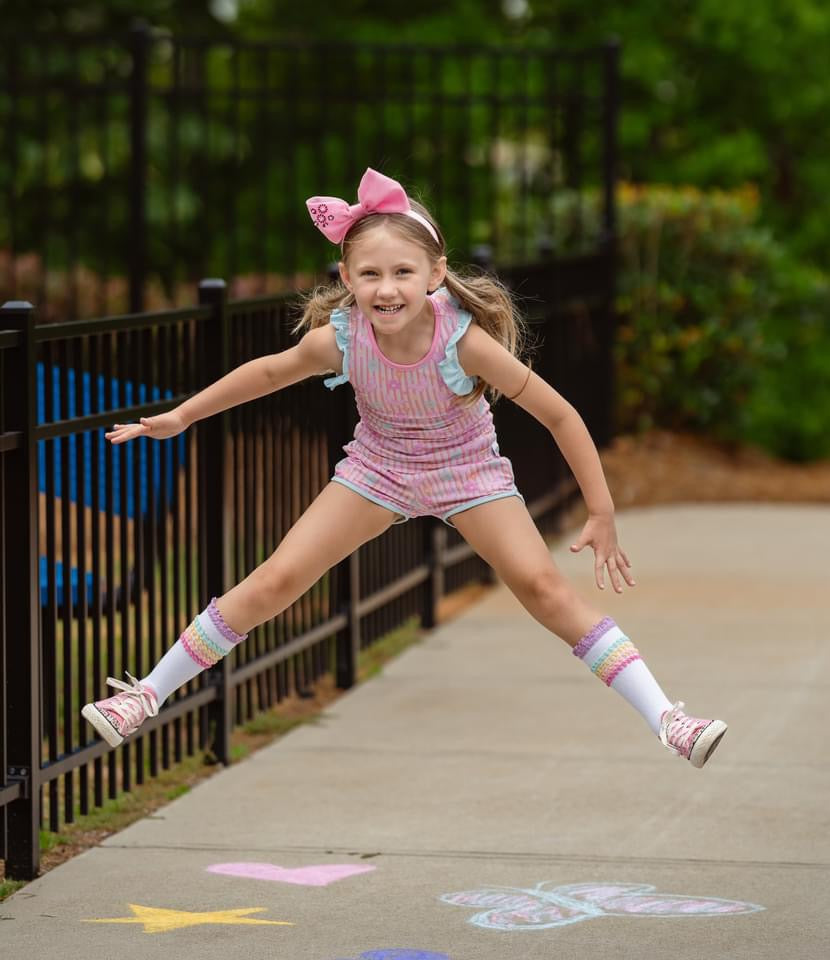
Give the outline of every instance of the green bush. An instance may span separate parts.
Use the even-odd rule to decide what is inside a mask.
[[[802,461],[830,457],[830,302],[828,277],[815,269],[785,259],[778,275],[778,300],[776,307],[766,319],[764,329],[770,360],[760,372],[747,401],[741,438],[789,459]]]
[[[702,192],[696,188],[632,187],[623,185],[619,191],[620,253],[617,356],[619,428],[629,431],[658,426],[674,429],[701,430],[725,440],[739,435],[743,407],[767,358],[768,348],[763,336],[763,318],[772,308],[774,293],[767,265],[775,248],[771,236],[754,224],[756,197],[749,189],[740,193]]]
[[[619,432],[636,432],[653,427],[700,432],[726,442],[752,442],[783,458],[806,460],[830,455],[830,308],[827,275],[797,262],[758,220],[758,195],[752,186],[730,191],[623,185],[618,189],[619,245],[616,420]],[[555,215],[560,250],[572,247],[572,229],[579,206],[576,196],[560,197]],[[590,236],[598,223],[598,196],[582,197],[582,232]]]

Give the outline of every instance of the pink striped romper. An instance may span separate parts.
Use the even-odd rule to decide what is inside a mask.
[[[518,495],[510,460],[500,455],[489,404],[482,395],[474,405],[464,404],[460,397],[473,391],[476,380],[465,375],[457,358],[457,345],[471,323],[471,315],[462,309],[443,286],[430,297],[435,317],[434,336],[428,353],[415,364],[398,364],[385,357],[376,343],[373,327],[357,307],[333,310],[331,320],[343,358],[343,373],[323,381],[330,390],[347,381],[353,385],[360,419],[351,442],[343,448],[348,456],[337,463],[333,480],[400,515],[397,524],[415,516],[433,515],[448,523],[451,515],[491,500]]]

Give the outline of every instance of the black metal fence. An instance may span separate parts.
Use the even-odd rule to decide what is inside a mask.
[[[185,436],[159,442],[143,439],[115,448],[102,440],[106,425],[165,410],[247,360],[289,345],[286,298],[264,298],[227,303],[223,281],[205,281],[197,308],[37,326],[29,304],[7,304],[0,312],[0,467],[2,556],[0,694],[0,811],[7,819],[3,852],[9,875],[28,878],[37,872],[39,827],[55,830],[195,751],[209,749],[225,763],[231,728],[331,671],[342,688],[353,684],[360,650],[413,615],[431,627],[440,596],[489,572],[454,532],[439,522],[421,520],[393,529],[336,567],[291,608],[258,629],[221,666],[189,683],[136,738],[114,751],[95,739],[78,714],[81,704],[103,694],[105,676],[146,672],[211,595],[221,593],[261,563],[330,477],[331,463],[351,434],[354,412],[350,396],[307,382],[196,424]],[[608,362],[608,263],[595,257],[590,265],[599,294],[536,315],[545,332],[537,353],[537,369],[577,405],[601,442],[608,419],[611,385],[598,374]],[[574,486],[548,433],[507,403],[495,407],[502,449],[513,461],[518,482],[541,528],[552,525]],[[559,269],[572,278],[590,263],[576,261]]]
[[[302,198],[323,193],[354,200],[357,182],[367,165],[398,178],[436,214],[458,260],[467,261],[478,246],[487,245],[500,266],[588,252],[613,235],[614,124],[617,105],[617,45],[581,50],[222,42],[193,40],[138,27],[125,37],[8,36],[0,39],[0,126],[5,132],[0,161],[0,299],[27,299],[38,305],[38,323],[160,308],[189,302],[194,284],[203,276],[228,276],[232,298],[304,289],[331,250],[308,222]]]

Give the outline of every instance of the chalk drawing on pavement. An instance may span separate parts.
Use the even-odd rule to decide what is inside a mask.
[[[343,864],[329,864],[311,865],[289,868],[266,862],[216,863],[206,868],[207,872],[234,877],[317,887],[326,886],[349,877],[373,871],[377,868],[371,865]]]
[[[392,949],[386,949],[374,950],[362,953],[358,958],[353,958],[353,960],[450,960],[449,956],[443,953],[437,953],[429,951],[424,951],[416,949],[408,949],[394,948]]]
[[[109,924],[142,924],[144,928],[143,932],[150,934],[160,933],[207,924],[236,925],[270,925],[293,926],[291,922],[249,918],[249,914],[265,912],[266,907],[242,908],[205,912],[195,912],[128,904],[133,916],[129,917],[98,919],[86,919],[81,922]]]
[[[443,895],[440,899],[446,903],[465,907],[484,908],[467,921],[488,930],[505,931],[527,931],[553,928],[600,917],[707,917],[755,913],[766,908],[756,904],[718,898],[656,893],[655,886],[642,884],[590,883],[555,886],[551,883],[544,882],[531,889],[507,887],[491,887]]]

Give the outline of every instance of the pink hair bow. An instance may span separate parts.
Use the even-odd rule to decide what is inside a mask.
[[[316,196],[307,200],[306,204],[313,222],[332,243],[340,244],[352,226],[368,215],[386,213],[400,213],[411,217],[423,225],[438,243],[438,238],[435,230],[425,218],[411,209],[409,200],[402,186],[396,181],[368,167],[358,186],[358,203],[351,205],[340,198]]]

